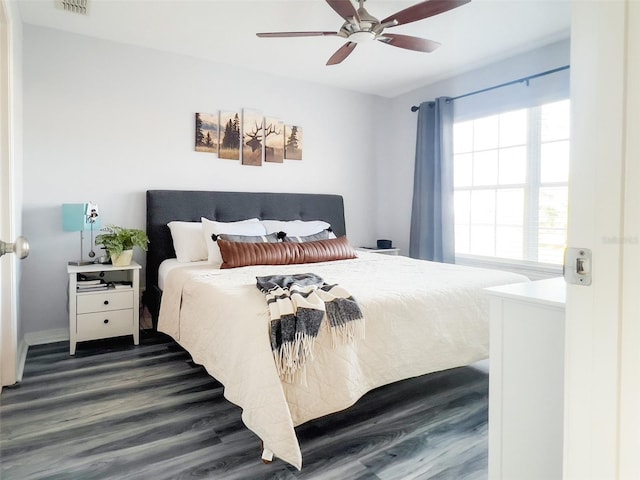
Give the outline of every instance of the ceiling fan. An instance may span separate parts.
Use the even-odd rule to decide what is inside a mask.
[[[365,0],[358,0],[359,6],[357,11],[350,0],[325,0],[345,21],[338,32],[324,31],[298,32],[275,32],[257,33],[257,37],[266,38],[289,37],[324,36],[336,36],[345,38],[349,40],[329,58],[327,65],[339,64],[348,57],[359,43],[377,40],[396,47],[423,52],[431,52],[440,46],[440,43],[430,40],[412,36],[397,34],[384,33],[385,29],[427,18],[442,13],[470,2],[472,0],[427,0],[400,11],[380,21],[368,13],[363,4]]]

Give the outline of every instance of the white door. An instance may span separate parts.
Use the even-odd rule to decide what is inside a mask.
[[[12,76],[11,35],[6,1],[0,0],[0,389],[5,385],[10,385],[16,382],[17,349],[17,321],[16,254],[2,255],[5,251],[14,249],[15,229],[18,206],[15,201],[15,182],[13,137],[12,96]]]
[[[588,286],[569,285],[567,291],[565,373],[565,429],[564,478],[573,480],[640,479],[640,416],[640,277],[637,273],[640,268],[640,122],[640,4],[637,0],[600,1],[576,1],[572,3],[571,79],[572,129],[568,246],[592,249],[592,284]]]

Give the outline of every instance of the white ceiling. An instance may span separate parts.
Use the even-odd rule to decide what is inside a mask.
[[[342,64],[325,67],[326,60],[346,41],[340,37],[256,38],[255,32],[282,31],[338,31],[343,19],[324,0],[232,0],[89,0],[88,16],[63,11],[56,7],[56,0],[18,0],[23,23],[53,28],[104,39],[198,57],[255,70],[386,97],[392,97],[456,74],[568,37],[570,26],[570,0],[477,0],[437,16],[392,28],[387,31],[427,38],[442,43],[440,48],[429,54],[392,47],[379,42],[360,44]],[[381,19],[420,1],[368,0],[364,5],[372,15]]]

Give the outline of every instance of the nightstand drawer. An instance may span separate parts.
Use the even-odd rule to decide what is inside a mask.
[[[99,312],[115,310],[129,309],[133,308],[133,291],[127,291],[119,292],[114,291],[106,292],[81,294],[77,295],[77,313],[82,314],[94,312]]]
[[[83,314],[77,316],[77,341],[92,339],[106,338],[130,334],[133,334],[133,309],[127,309],[103,312]]]

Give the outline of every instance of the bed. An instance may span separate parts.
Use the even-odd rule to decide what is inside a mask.
[[[368,391],[399,380],[469,364],[488,357],[488,302],[481,290],[486,287],[526,281],[526,277],[512,273],[442,264],[360,251],[356,257],[308,264],[280,265],[254,265],[222,270],[205,261],[176,264],[171,233],[166,224],[173,221],[197,222],[203,217],[223,222],[232,222],[249,218],[289,220],[325,220],[340,240],[346,233],[342,197],[333,195],[153,190],[147,192],[147,230],[150,240],[146,272],[147,286],[143,300],[153,314],[155,328],[173,337],[200,364],[225,387],[225,398],[243,408],[242,420],[263,442],[266,454],[270,453],[301,469],[302,457],[294,427],[313,419],[348,408]],[[312,273],[346,289],[358,302],[365,320],[365,336],[334,345],[328,326],[321,328],[313,350],[313,360],[308,361],[294,381],[284,381],[277,372],[269,338],[269,312],[264,293],[256,289],[256,277],[268,275],[292,275]]]

